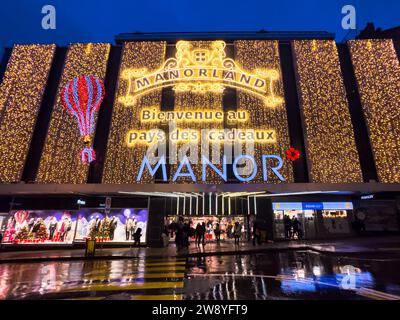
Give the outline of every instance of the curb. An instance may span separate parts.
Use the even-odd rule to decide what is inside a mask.
[[[251,250],[235,251],[206,252],[190,253],[170,255],[156,255],[147,257],[151,259],[180,258],[187,258],[211,256],[236,255],[245,255],[273,252],[286,251],[311,251],[327,255],[334,255],[351,256],[355,255],[377,253],[377,251],[369,250],[351,252],[335,251],[328,251],[316,248],[312,246],[301,246],[294,248],[264,248]],[[113,255],[111,256],[103,255],[88,258],[84,256],[64,257],[25,258],[17,258],[0,260],[0,264],[15,263],[30,263],[28,262],[36,263],[52,261],[79,261],[86,260],[84,261],[97,260],[120,260],[137,259],[139,256],[129,256],[125,255],[119,256]],[[384,251],[378,253],[388,253],[391,251]]]

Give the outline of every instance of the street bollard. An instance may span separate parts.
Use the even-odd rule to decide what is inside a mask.
[[[94,239],[86,239],[85,256],[87,258],[93,257],[95,256],[96,240]]]

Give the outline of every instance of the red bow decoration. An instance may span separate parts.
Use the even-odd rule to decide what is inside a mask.
[[[286,150],[286,155],[289,160],[294,161],[300,158],[300,154],[298,150],[292,147],[290,149]]]

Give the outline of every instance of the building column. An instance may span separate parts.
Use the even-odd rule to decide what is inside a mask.
[[[164,227],[164,223],[166,214],[166,199],[158,197],[149,197],[148,213],[147,236],[147,245],[150,247],[162,247],[162,241],[161,234]]]

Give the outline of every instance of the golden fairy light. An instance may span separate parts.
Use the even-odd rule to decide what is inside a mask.
[[[7,183],[20,181],[34,129],[48,77],[55,50],[55,45],[14,45],[12,52],[3,80],[0,87],[0,182]]]
[[[134,101],[132,105],[126,106],[120,102],[120,98],[124,96],[128,89],[128,84],[123,78],[123,71],[132,68],[147,68],[147,70],[154,70],[160,67],[165,58],[166,46],[166,42],[130,42],[124,44],[116,97],[113,109],[112,121],[108,139],[106,159],[104,167],[103,178],[103,183],[117,184],[136,183],[136,176],[139,170],[143,157],[146,153],[148,145],[138,145],[133,148],[128,148],[126,141],[126,135],[129,130],[149,130],[154,128],[154,124],[142,124],[140,121],[140,114],[143,108],[155,107],[156,109],[160,109],[161,99],[161,90],[156,90],[150,93],[143,95]],[[153,181],[153,179],[147,171],[142,176],[141,182],[146,183]]]
[[[76,123],[75,117],[71,116],[62,105],[60,94],[66,83],[78,76],[83,75],[92,75],[102,79],[105,77],[106,69],[110,47],[110,44],[100,43],[92,43],[88,51],[88,44],[71,44],[68,50],[63,72],[59,86],[58,93],[52,114],[42,155],[36,180],[42,183],[68,183],[75,184],[86,183],[89,166],[81,162],[80,155],[82,144],[79,129]],[[97,112],[95,118],[95,124],[97,121]],[[93,135],[91,138],[93,142]]]
[[[374,156],[379,182],[386,183],[400,183],[400,177],[400,70],[399,61],[392,40],[371,40],[361,40],[349,41],[348,43],[355,72],[365,118],[367,123],[370,140]]]
[[[273,108],[265,108],[262,101],[254,96],[242,91],[238,91],[237,104],[238,109],[247,111],[249,115],[249,121],[246,123],[239,123],[237,128],[247,128],[274,130],[276,133],[276,142],[270,144],[254,143],[254,154],[258,168],[256,176],[252,182],[257,183],[263,182],[262,170],[260,158],[261,154],[273,154],[280,155],[284,161],[284,165],[280,171],[286,180],[286,182],[293,182],[293,167],[290,161],[285,160],[285,150],[290,148],[288,124],[286,109],[284,102]],[[279,50],[278,41],[254,40],[240,40],[234,42],[235,48],[235,60],[246,70],[253,70],[261,68],[265,68],[279,71],[279,78],[275,83],[274,91],[277,96],[284,97],[280,63]],[[268,183],[278,183],[279,181],[268,169]]]
[[[295,61],[298,77],[298,84],[302,115],[305,133],[306,151],[309,167],[310,182],[321,183],[362,182],[362,175],[354,137],[354,133],[340,67],[338,53],[335,42],[331,40],[293,41]]]

